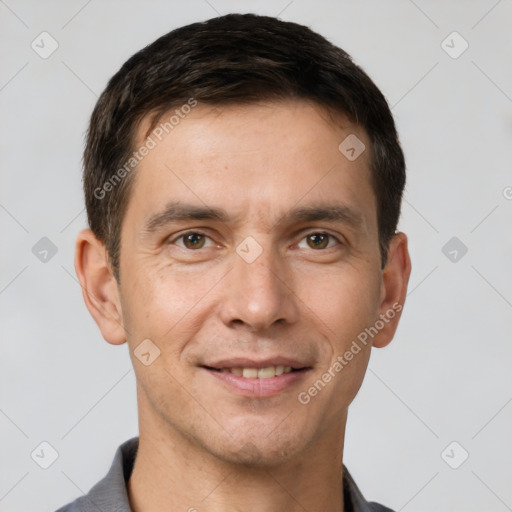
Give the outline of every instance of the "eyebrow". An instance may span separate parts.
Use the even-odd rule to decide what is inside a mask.
[[[198,206],[177,202],[172,202],[167,204],[164,210],[149,217],[145,223],[142,232],[150,234],[171,223],[194,220],[213,220],[224,223],[229,222],[229,214],[223,209],[204,206]]]
[[[149,235],[159,230],[169,224],[195,220],[211,220],[227,224],[236,224],[240,217],[232,217],[225,209],[205,206],[192,205],[176,201],[167,204],[163,210],[149,217],[145,223],[142,232]],[[363,222],[363,216],[357,211],[344,204],[328,204],[323,203],[294,208],[287,212],[274,223],[272,227],[289,224],[322,221],[343,223],[353,228],[359,228]]]

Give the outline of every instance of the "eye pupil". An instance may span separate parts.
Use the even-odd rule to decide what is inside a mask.
[[[186,247],[191,249],[195,249],[200,248],[204,245],[205,240],[203,235],[198,233],[191,233],[189,234],[184,236],[184,242]]]
[[[324,234],[313,234],[308,236],[308,243],[311,247],[316,249],[321,248],[325,248],[328,244],[328,235]],[[313,245],[309,244],[309,240],[310,241],[314,244]]]

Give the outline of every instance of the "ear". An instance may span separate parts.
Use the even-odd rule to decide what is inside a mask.
[[[387,262],[382,274],[381,293],[381,299],[379,309],[379,319],[384,325],[375,336],[373,342],[373,346],[380,348],[384,347],[390,343],[396,331],[406,297],[408,283],[411,270],[411,263],[407,243],[407,236],[401,232],[394,235],[390,243]]]
[[[126,336],[122,318],[122,313],[117,283],[112,271],[104,244],[98,240],[90,229],[85,229],[79,233],[76,241],[75,252],[75,268],[82,290],[82,294],[87,308],[94,319],[106,341],[114,345],[123,344],[126,340]]]

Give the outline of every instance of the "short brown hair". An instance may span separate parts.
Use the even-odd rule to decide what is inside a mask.
[[[118,173],[119,182],[112,180],[132,155],[135,134],[141,120],[150,114],[153,128],[164,113],[175,107],[185,104],[192,98],[201,104],[224,105],[276,99],[306,99],[334,112],[342,113],[365,129],[371,142],[370,155],[373,188],[377,198],[379,241],[383,267],[386,261],[389,243],[397,227],[405,181],[405,163],[392,115],[384,96],[364,71],[353,62],[347,53],[307,27],[270,17],[251,14],[230,14],[175,29],[133,55],[108,82],[92,113],[84,155],[83,183],[89,225],[96,237],[105,244],[115,277],[119,281],[120,236],[123,219],[135,173]]]

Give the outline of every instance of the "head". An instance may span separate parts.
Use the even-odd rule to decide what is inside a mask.
[[[348,406],[361,384],[372,346],[383,347],[393,339],[411,271],[405,236],[396,232],[406,170],[392,115],[382,93],[347,54],[304,26],[263,16],[233,14],[176,29],[132,56],[111,79],[93,111],[84,156],[84,189],[90,228],[78,236],[76,266],[87,305],[107,341],[117,345],[127,341],[137,376],[141,427],[170,432],[216,457],[227,460],[268,464],[303,453],[330,432],[339,437]],[[296,370],[273,388],[254,378],[233,387],[226,376],[232,368],[260,366],[292,366]]]

